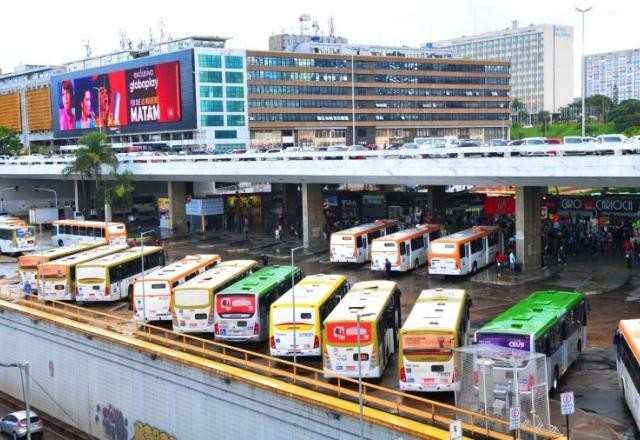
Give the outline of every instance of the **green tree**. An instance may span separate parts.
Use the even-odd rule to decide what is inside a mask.
[[[0,152],[3,154],[8,154],[15,155],[19,150],[20,140],[15,132],[3,126],[0,126]]]
[[[130,211],[133,205],[133,194],[135,190],[131,172],[127,170],[122,173],[111,173],[112,181],[107,194],[107,202],[112,206],[120,208],[126,212]]]
[[[630,99],[621,102],[609,112],[609,121],[613,123],[617,132],[624,132],[630,128],[636,126],[640,126],[640,100]]]
[[[548,124],[550,120],[551,116],[550,112],[546,111],[543,110],[538,113],[537,117],[543,128],[543,133],[545,137],[547,136]]]
[[[521,125],[521,118],[522,114],[525,110],[525,106],[523,102],[516,98],[511,103],[512,113],[515,117],[515,124]]]
[[[607,122],[607,114],[614,106],[612,101],[609,97],[599,94],[598,94],[587,97],[585,100],[585,105],[588,109],[588,114],[595,115],[601,120],[605,123]]]

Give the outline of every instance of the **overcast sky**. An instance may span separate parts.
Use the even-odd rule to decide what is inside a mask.
[[[503,29],[511,26],[512,20],[518,20],[521,25],[549,23],[574,26],[575,72],[574,95],[579,89],[579,63],[581,51],[581,15],[573,11],[575,7],[594,7],[585,17],[585,54],[640,48],[638,21],[640,17],[640,2],[636,0],[581,0],[577,2],[562,0],[539,0],[526,2],[513,0],[411,0],[394,2],[334,0],[310,2],[295,0],[248,1],[244,0],[201,1],[185,0],[161,2],[112,0],[104,2],[91,2],[36,0],[16,0],[2,3],[3,19],[0,28],[0,69],[7,74],[20,64],[57,64],[85,58],[84,40],[89,40],[93,56],[119,49],[120,32],[123,28],[135,44],[142,39],[148,40],[150,29],[155,39],[160,37],[160,22],[164,23],[165,34],[175,38],[193,35],[210,35],[230,37],[227,47],[254,49],[268,49],[268,36],[280,32],[299,33],[298,16],[306,13],[319,23],[321,30],[328,34],[328,17],[334,17],[337,35],[347,37],[351,43],[417,46],[426,42]]]

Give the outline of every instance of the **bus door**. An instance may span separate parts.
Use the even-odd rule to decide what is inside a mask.
[[[361,253],[359,250],[359,256],[362,256],[364,259],[364,261],[370,260],[371,256],[371,250],[369,246],[369,239],[367,234],[363,234],[357,238],[357,242],[358,244],[361,248]]]
[[[409,240],[405,242],[400,242],[398,245],[399,259],[398,263],[400,268],[405,267],[410,268],[410,262],[411,254],[410,256],[411,249]]]
[[[459,246],[460,258],[459,257],[460,265],[460,270],[462,274],[470,272],[470,265],[471,243],[469,242],[463,244]]]

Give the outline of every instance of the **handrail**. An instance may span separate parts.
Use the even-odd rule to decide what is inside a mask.
[[[110,331],[150,343],[237,367],[262,375],[288,381],[292,384],[334,395],[341,398],[353,401],[358,401],[357,380],[347,377],[337,377],[335,385],[323,380],[323,371],[315,368],[218,342],[208,340],[139,322],[128,318],[122,318],[59,301],[44,301],[36,295],[25,295],[18,290],[0,289],[0,298],[37,310]],[[492,438],[511,438],[503,433],[508,431],[508,421],[406,393],[369,383],[363,383],[363,401],[366,406],[420,422],[445,428],[452,421],[461,416],[471,421],[464,424],[464,429]],[[535,435],[540,439],[563,439],[561,435],[530,426],[523,426],[520,431]]]

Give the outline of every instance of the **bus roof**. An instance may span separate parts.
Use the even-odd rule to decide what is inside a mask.
[[[389,241],[404,240],[435,231],[441,230],[443,226],[438,224],[425,224],[423,225],[419,225],[414,228],[410,228],[399,231],[374,239],[373,241]]]
[[[437,288],[422,290],[418,298],[404,324],[401,331],[432,330],[453,331],[457,331],[461,317],[461,311],[466,306],[467,296],[466,290],[462,289],[447,289]]]
[[[389,226],[398,224],[398,220],[380,219],[382,220],[377,220],[371,223],[368,223],[352,227],[344,230],[339,231],[332,233],[338,235],[342,234],[349,235],[360,235],[383,228]]]
[[[290,289],[286,292],[272,304],[272,307],[283,307],[293,305],[293,291],[295,291],[295,301],[296,305],[314,306],[322,304],[340,285],[346,281],[346,276],[333,274],[317,274],[315,275],[308,275],[295,285],[295,289]]]
[[[216,254],[198,254],[196,255],[188,255],[179,260],[168,265],[153,271],[145,275],[145,281],[168,281],[172,282],[180,279],[194,270],[208,263],[220,261],[220,256]],[[141,281],[140,279],[135,282]]]
[[[26,225],[26,223],[14,223],[12,222],[8,223],[4,223],[0,222],[0,229],[9,230],[15,231],[21,229],[30,228],[35,230],[35,227],[30,225]]]
[[[477,238],[485,236],[491,234],[500,230],[500,226],[474,226],[474,227],[451,234],[444,237],[439,238],[433,241],[444,242],[457,243],[470,241]]]
[[[126,245],[103,245],[95,248],[70,255],[44,264],[44,266],[55,265],[71,266],[96,259],[101,257],[128,249]]]
[[[231,260],[218,263],[214,268],[208,270],[188,281],[176,287],[174,291],[197,289],[205,289],[209,290],[214,289],[223,284],[228,280],[245,271],[257,266],[257,262],[253,260]]]
[[[70,225],[90,227],[97,227],[102,228],[106,225],[125,228],[124,223],[120,222],[105,222],[97,221],[77,220],[67,219],[65,220],[57,220],[52,223],[55,225]]]
[[[357,282],[353,285],[349,291],[324,321],[349,321],[356,320],[357,315],[374,314],[370,316],[362,316],[362,321],[375,321],[386,303],[390,295],[392,295],[397,286],[396,282],[379,280]]]
[[[584,299],[585,295],[579,292],[553,291],[537,291],[517,303],[482,327],[478,333],[499,333],[532,334],[537,337],[544,333],[557,319],[560,314]]]
[[[284,280],[291,277],[295,273],[300,272],[300,268],[296,266],[280,266],[276,265],[263,268],[249,276],[235,283],[221,291],[220,294],[240,294],[244,293],[253,294],[257,294],[259,297],[271,291],[272,288]]]
[[[18,260],[18,266],[21,267],[39,264],[60,258],[80,252],[101,246],[101,243],[97,242],[91,242],[87,243],[82,243],[60,247],[52,248],[37,252],[33,252],[20,256]]]
[[[625,320],[620,320],[618,327],[623,336],[634,355],[637,362],[640,362],[640,319],[629,319]]]
[[[150,246],[127,248],[124,246],[126,250],[113,254],[106,255],[96,259],[91,260],[80,265],[84,267],[93,266],[102,266],[109,267],[135,259],[141,255],[141,254],[146,255],[163,250],[163,248],[159,246]]]

